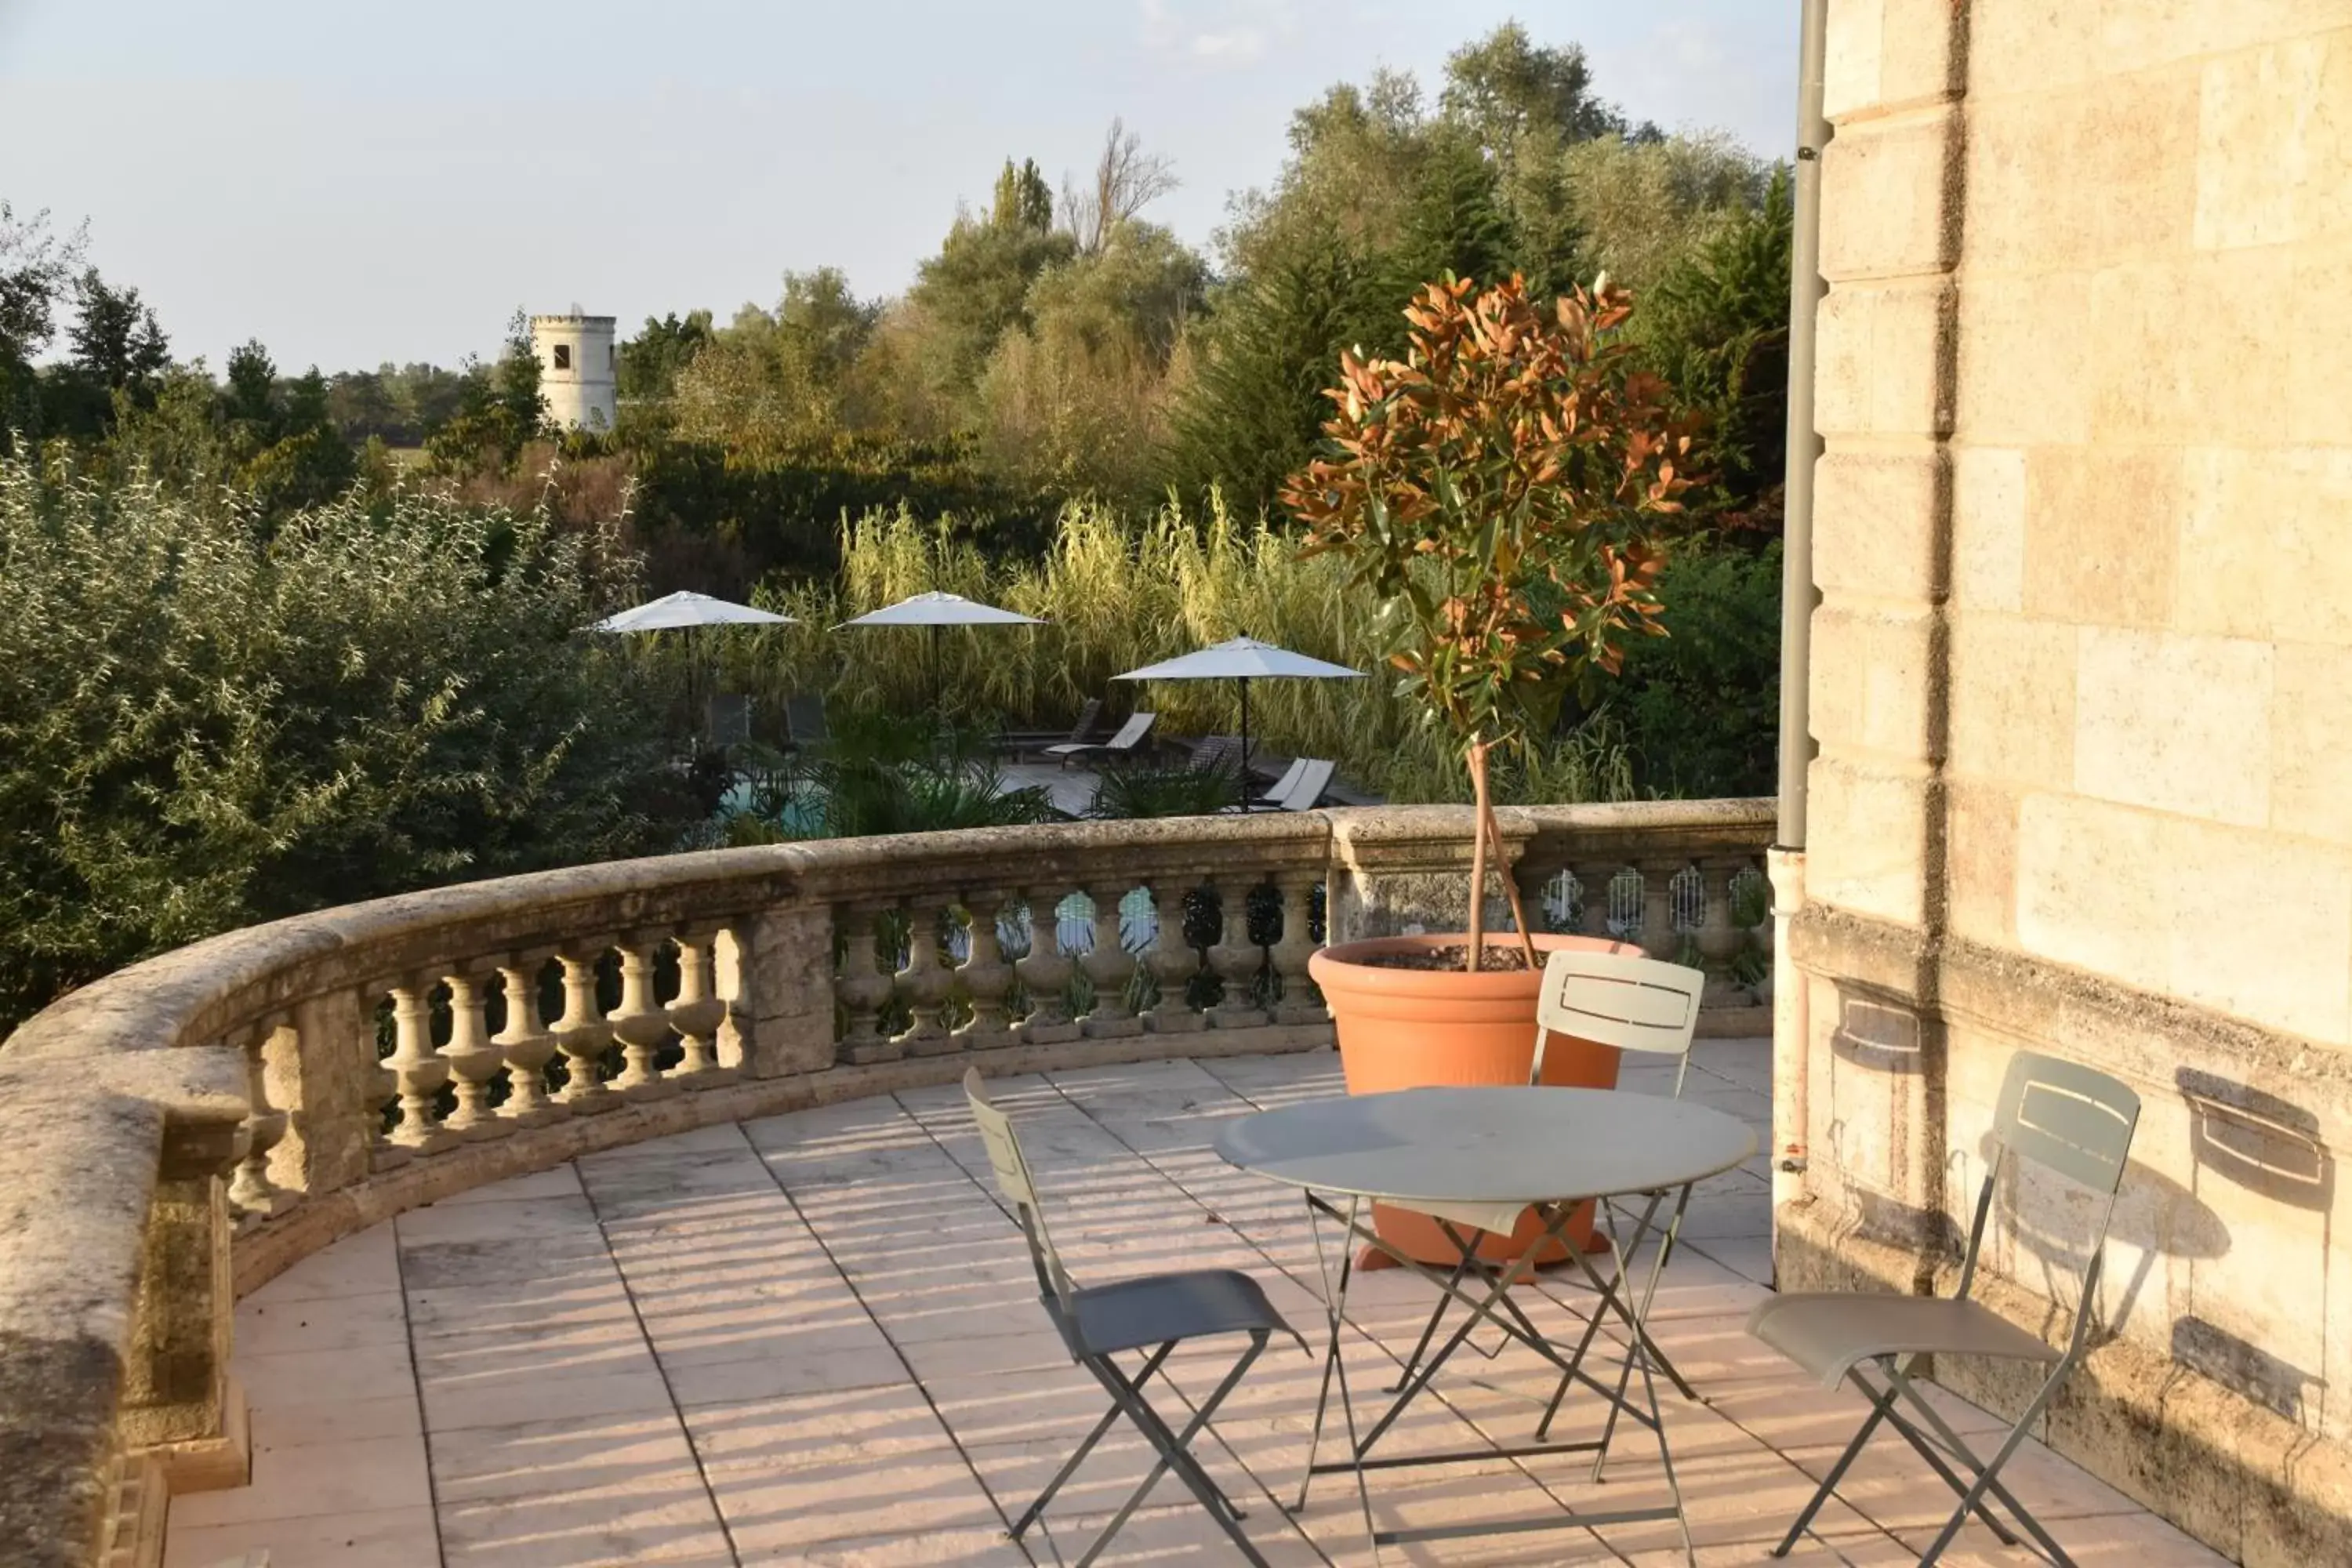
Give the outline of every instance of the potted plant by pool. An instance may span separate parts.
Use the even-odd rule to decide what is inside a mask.
[[[1378,621],[1400,694],[1420,699],[1465,758],[1475,804],[1466,931],[1343,942],[1315,954],[1310,971],[1330,1005],[1351,1094],[1427,1085],[1525,1083],[1531,1067],[1541,954],[1565,945],[1615,946],[1599,938],[1532,932],[1507,870],[1501,877],[1516,931],[1487,931],[1483,906],[1490,850],[1500,869],[1501,844],[1489,796],[1489,757],[1551,733],[1569,689],[1591,690],[1618,669],[1627,638],[1662,634],[1655,584],[1692,439],[1661,378],[1636,366],[1623,330],[1633,302],[1604,277],[1544,310],[1517,279],[1484,291],[1453,278],[1423,288],[1407,312],[1411,349],[1402,363],[1343,353],[1326,453],[1287,481],[1281,500],[1307,529],[1307,552],[1338,556],[1381,607]],[[1618,1053],[1595,1044],[1555,1037],[1546,1045],[1544,1082],[1612,1088]],[[1427,1220],[1382,1211],[1383,1237],[1434,1262],[1456,1256]],[[1488,1254],[1509,1257],[1514,1243],[1496,1237]]]

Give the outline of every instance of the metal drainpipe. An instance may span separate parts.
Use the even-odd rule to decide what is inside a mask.
[[[1809,729],[1810,630],[1816,598],[1812,568],[1812,517],[1815,464],[1823,445],[1815,429],[1816,328],[1819,302],[1827,289],[1820,275],[1821,156],[1833,132],[1822,112],[1827,0],[1802,0],[1797,155],[1793,174],[1791,280],[1786,469],[1777,842],[1768,857],[1774,896],[1773,1051],[1774,1208],[1802,1194],[1808,1153],[1807,1008],[1802,979],[1789,958],[1790,921],[1804,901],[1808,766],[1814,750]]]

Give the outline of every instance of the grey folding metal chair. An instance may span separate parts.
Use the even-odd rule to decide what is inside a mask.
[[[1687,1078],[1689,1051],[1706,982],[1704,972],[1630,953],[1565,948],[1547,956],[1538,1004],[1538,1019],[1529,1084],[1541,1084],[1547,1042],[1555,1032],[1631,1051],[1677,1058],[1673,1097],[1678,1099]],[[1538,1437],[1548,1436],[1552,1421],[1582,1365],[1609,1304],[1604,1300],[1593,1313],[1537,1429]],[[1680,1193],[1662,1237],[1642,1299],[1639,1320],[1643,1321],[1690,1196]],[[1617,1268],[1612,1289],[1622,1289],[1626,1261],[1654,1227],[1655,1215],[1669,1194],[1645,1194],[1646,1206],[1631,1237],[1616,1247]],[[1411,1378],[1455,1296],[1452,1287],[1440,1297],[1398,1384]],[[1633,1363],[1626,1360],[1594,1465],[1600,1475]],[[1678,1370],[1653,1345],[1653,1361],[1687,1398],[1696,1396]],[[1475,1234],[1465,1242],[1454,1237],[1464,1254],[1453,1275],[1455,1288],[1473,1265],[1480,1237]],[[1517,1223],[1517,1213],[1497,1216],[1500,1233],[1507,1235]],[[1502,1308],[1516,1317],[1519,1310],[1506,1296]],[[1432,1215],[1452,1233],[1451,1215]]]
[[[1172,1470],[1255,1568],[1267,1565],[1239,1527],[1244,1514],[1188,1449],[1277,1331],[1308,1348],[1249,1275],[1226,1269],[1191,1270],[1129,1278],[1093,1288],[1075,1285],[1054,1246],[1029,1166],[1010,1121],[988,1099],[977,1068],[967,1070],[963,1084],[1001,1194],[1015,1210],[1039,1280],[1041,1303],[1076,1363],[1086,1367],[1109,1393],[1113,1403],[1009,1532],[1018,1541],[1120,1415],[1125,1415],[1159,1454],[1154,1467],[1079,1559],[1076,1568],[1092,1563],[1165,1473]],[[1241,1357],[1179,1431],[1147,1402],[1142,1390],[1179,1345],[1191,1339],[1237,1333],[1249,1337]],[[1126,1352],[1143,1354],[1141,1368],[1131,1375],[1113,1359]]]
[[[1996,1106],[1995,1152],[1978,1199],[1956,1293],[1951,1298],[1845,1293],[1789,1294],[1766,1301],[1751,1315],[1748,1331],[1833,1388],[1849,1376],[1872,1404],[1869,1415],[1772,1554],[1780,1557],[1792,1548],[1881,1422],[1894,1427],[1961,1500],[1919,1561],[1927,1568],[1949,1546],[1971,1512],[1981,1518],[2005,1546],[2018,1541],[1987,1504],[1988,1496],[2009,1512],[2060,1568],[2073,1568],[2068,1555],[1997,1477],[2084,1353],[2109,1227],[2141,1107],[2137,1093],[2105,1073],[2039,1053],[2020,1050],[2011,1061]],[[2014,1156],[2048,1169],[2105,1198],[2083,1274],[2073,1331],[2063,1351],[1971,1300],[1970,1292],[2004,1165]],[[2050,1368],[2043,1384],[1990,1457],[1981,1461],[1911,1381],[1908,1371],[1917,1356],[1979,1356],[2038,1363]],[[1861,1368],[1874,1363],[1884,1385],[1875,1387]],[[1897,1408],[1898,1400],[1916,1411],[1921,1426]]]

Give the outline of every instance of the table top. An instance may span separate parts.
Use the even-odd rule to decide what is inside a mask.
[[[1601,1089],[1511,1087],[1435,1087],[1320,1100],[1255,1113],[1231,1123],[1215,1141],[1216,1152],[1237,1168],[1313,1191],[1408,1202],[1534,1204],[1677,1187],[1735,1167],[1757,1152],[1756,1134],[1746,1123],[1702,1104]]]

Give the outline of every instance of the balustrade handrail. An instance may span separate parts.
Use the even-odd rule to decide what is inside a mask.
[[[1467,809],[1439,806],[1048,825],[701,851],[497,879],[305,914],[221,935],[136,964],[58,1000],[0,1042],[0,1562],[94,1563],[106,1498],[163,1483],[219,1484],[236,1437],[225,1363],[228,1237],[236,1227],[237,1288],[396,1208],[615,1142],[807,1101],[822,1081],[880,1087],[961,1070],[927,1057],[1021,1047],[1023,1062],[1296,1047],[1328,1038],[1328,1020],[1305,975],[1318,922],[1345,937],[1448,919],[1429,889],[1468,863]],[[1505,809],[1498,814],[1515,874],[1559,920],[1723,962],[1753,936],[1730,923],[1731,889],[1769,842],[1770,801],[1711,801]]]

